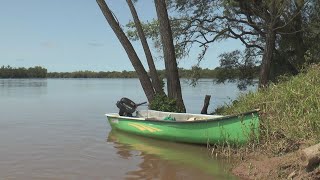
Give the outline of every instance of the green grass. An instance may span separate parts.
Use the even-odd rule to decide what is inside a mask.
[[[294,77],[285,77],[281,78],[280,82],[276,84],[272,84],[267,88],[254,93],[250,93],[246,95],[240,95],[236,101],[231,105],[221,109],[224,114],[233,114],[243,112],[257,108],[261,109],[260,116],[260,140],[258,146],[265,151],[277,155],[288,153],[298,149],[303,144],[310,145],[319,142],[320,138],[320,65],[313,65],[304,72]]]

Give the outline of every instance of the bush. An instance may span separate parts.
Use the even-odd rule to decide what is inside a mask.
[[[175,99],[171,99],[164,95],[157,94],[154,98],[154,100],[149,104],[149,108],[153,110],[168,112],[179,112],[181,111],[177,108],[177,104]]]

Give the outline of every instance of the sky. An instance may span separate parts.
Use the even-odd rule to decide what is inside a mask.
[[[123,48],[112,30],[105,19],[95,0],[30,0],[26,1],[22,0],[18,1],[0,0],[1,4],[0,9],[0,66],[5,65],[9,65],[15,67],[26,67],[41,66],[47,68],[49,72],[67,72],[83,70],[98,71],[113,71],[134,70]],[[241,48],[241,44],[237,41],[233,40],[223,41],[210,46],[204,60],[203,60],[200,67],[212,69],[219,65],[218,54]],[[125,0],[105,0],[119,21],[123,26],[132,19],[131,14]],[[139,16],[142,21],[150,20],[156,17],[155,7],[152,0],[141,0],[135,4]],[[179,67],[188,68],[197,63],[197,57],[199,52],[196,48],[190,51],[190,56],[178,61]],[[132,43],[143,64],[147,67],[147,65],[141,44],[137,41]],[[162,60],[157,57],[156,63],[157,69],[163,69],[164,65]],[[157,52],[151,43],[149,44],[153,52]]]

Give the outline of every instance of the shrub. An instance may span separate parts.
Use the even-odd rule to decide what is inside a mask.
[[[149,108],[153,110],[163,111],[168,112],[180,112],[180,111],[177,107],[176,100],[174,99],[169,98],[165,95],[163,95],[157,94],[154,98],[154,100],[149,104]]]

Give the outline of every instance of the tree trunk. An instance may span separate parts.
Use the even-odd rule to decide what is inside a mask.
[[[263,54],[262,62],[260,72],[259,87],[262,88],[267,86],[268,85],[270,70],[270,66],[272,61],[274,49],[275,47],[275,41],[276,35],[273,29],[273,27],[269,27],[268,31],[266,35],[266,43]]]
[[[149,47],[143,30],[137,13],[135,8],[131,0],[127,0],[127,2],[134,20],[134,21],[139,37],[144,50],[147,61],[149,67],[151,79],[152,79],[152,83],[156,93],[161,94],[165,94],[162,88],[162,84],[160,80],[155,66],[151,52]]]
[[[111,11],[107,5],[104,0],[96,0],[99,6],[107,21],[111,27],[121,43],[125,50],[136,72],[138,76],[143,89],[147,98],[150,103],[153,99],[155,94],[152,84],[149,77],[142,64],[133,47],[131,43],[128,39],[118,23],[115,19]]]
[[[295,45],[295,50],[296,56],[294,64],[295,66],[295,71],[291,72],[295,75],[299,73],[299,71],[302,67],[305,62],[305,58],[304,56],[306,52],[307,48],[305,47],[307,47],[304,42],[304,32],[306,31],[302,31],[303,27],[304,19],[301,10],[303,8],[303,4],[298,5],[300,4],[296,1],[295,3],[297,7],[295,14],[297,14],[295,18],[294,19],[294,28],[296,32],[294,35],[294,36],[296,40],[294,41]]]
[[[168,96],[170,98],[176,99],[178,108],[182,111],[180,112],[186,112],[182,96],[180,81],[179,77],[178,70],[173,42],[172,33],[167,11],[166,6],[165,0],[154,0],[158,18],[160,26],[160,32],[163,49],[164,58],[166,71],[167,84]]]
[[[269,81],[270,69],[270,68],[272,61],[275,47],[276,33],[274,29],[275,26],[279,20],[277,16],[278,16],[278,10],[279,10],[277,6],[276,0],[273,0],[268,4],[269,8],[269,18],[267,18],[266,23],[265,21],[267,27],[266,30],[266,35],[265,39],[266,43],[265,45],[263,54],[259,80],[259,88],[263,88],[267,86]]]
[[[307,169],[307,171],[311,170],[315,167],[320,164],[320,143],[313,146],[303,149],[300,154],[302,155],[300,157],[301,161],[301,165]]]

